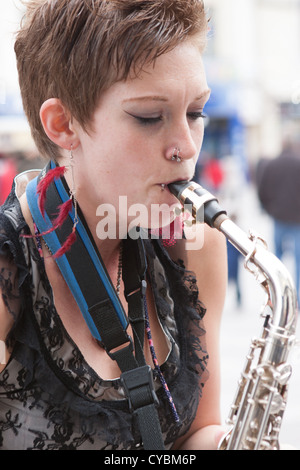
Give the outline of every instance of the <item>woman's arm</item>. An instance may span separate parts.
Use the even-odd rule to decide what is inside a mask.
[[[204,231],[204,240],[203,247],[196,251],[186,251],[185,255],[186,268],[193,271],[196,275],[199,292],[199,298],[206,309],[204,324],[206,331],[206,343],[209,356],[208,367],[209,377],[203,389],[203,394],[200,401],[196,417],[188,433],[176,442],[174,449],[197,450],[214,450],[225,431],[221,426],[220,399],[220,364],[219,351],[221,314],[223,309],[227,285],[227,254],[225,237],[220,232],[205,225],[200,228]]]

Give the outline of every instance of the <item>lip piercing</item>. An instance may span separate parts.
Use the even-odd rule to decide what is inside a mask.
[[[166,186],[165,184],[161,184],[161,190],[164,191]]]
[[[171,159],[173,161],[181,162],[182,160],[183,159],[179,156],[181,151],[178,147],[174,148],[173,153]]]

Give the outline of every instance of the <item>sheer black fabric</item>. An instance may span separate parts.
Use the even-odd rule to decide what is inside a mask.
[[[10,360],[0,375],[0,450],[90,450],[121,450],[142,448],[139,435],[130,411],[119,379],[103,381],[86,362],[82,354],[65,329],[55,309],[51,287],[46,276],[44,265],[33,239],[25,239],[20,235],[30,232],[21,213],[19,202],[14,189],[0,211],[0,286],[5,305],[15,321],[7,342],[12,351]],[[158,240],[145,240],[149,266],[149,273],[159,319],[170,346],[170,351],[166,361],[161,368],[177,408],[181,424],[175,424],[168,401],[157,377],[155,381],[159,403],[158,410],[166,447],[170,449],[175,440],[188,430],[194,418],[207,374],[206,368],[207,358],[204,341],[205,333],[201,320],[205,312],[198,299],[197,285],[193,274],[185,271],[184,267],[173,262]],[[17,281],[13,282],[15,272]]]

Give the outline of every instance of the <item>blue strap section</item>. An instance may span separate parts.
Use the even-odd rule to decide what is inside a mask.
[[[100,334],[89,312],[87,303],[82,293],[80,286],[75,277],[67,258],[66,253],[55,260],[64,277],[66,282],[72,293],[92,334],[97,340],[102,341]],[[128,324],[127,319],[120,307],[119,300],[113,287],[107,277],[107,275],[99,259],[82,223],[79,221],[76,228],[77,236],[80,236],[88,251],[101,280],[113,304],[123,328],[126,329]],[[43,218],[38,205],[38,199],[36,190],[38,182],[38,176],[28,183],[26,190],[27,199],[30,211],[40,233],[47,231],[52,227],[51,221],[47,214]],[[55,231],[43,236],[45,242],[53,255],[61,246]],[[63,202],[69,198],[62,184],[55,183]],[[74,208],[69,214],[73,221],[75,216]]]

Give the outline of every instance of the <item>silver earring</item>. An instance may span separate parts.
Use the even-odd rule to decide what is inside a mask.
[[[74,161],[73,150],[73,146],[71,145],[69,156],[69,167],[71,171],[72,187],[70,190],[70,199],[71,199],[73,203],[75,216],[74,221],[74,229],[78,223],[78,214],[77,207],[76,190],[74,174],[74,165],[75,167]]]
[[[179,148],[175,147],[173,151],[173,153],[171,159],[173,161],[177,161],[178,163],[182,161],[182,157],[181,159],[180,154],[181,150]]]

